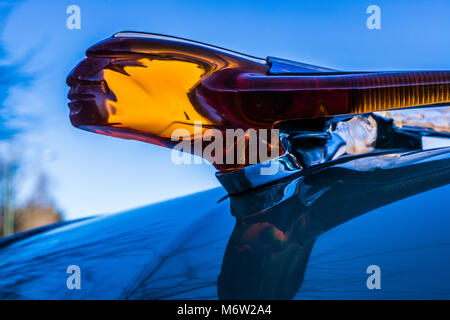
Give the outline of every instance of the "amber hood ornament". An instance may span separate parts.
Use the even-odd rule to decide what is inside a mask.
[[[133,32],[121,32],[92,46],[86,52],[87,57],[71,71],[67,79],[70,90],[69,94],[70,120],[75,127],[101,134],[142,141],[172,148],[177,142],[170,138],[175,130],[184,128],[185,138],[192,142],[203,140],[209,128],[223,132],[228,129],[280,129],[280,143],[269,142],[267,147],[281,150],[281,156],[274,160],[281,164],[280,173],[255,182],[254,166],[249,163],[233,164],[213,163],[219,170],[218,177],[231,194],[274,180],[312,165],[322,164],[352,153],[354,140],[335,131],[340,123],[350,121],[371,137],[370,150],[358,148],[357,155],[388,148],[421,148],[417,133],[404,132],[384,118],[372,113],[378,111],[447,105],[450,101],[450,71],[361,72],[344,72],[272,57],[263,59],[198,42],[157,34]],[[232,185],[224,176],[232,173]],[[201,123],[201,129],[196,128],[196,123]],[[236,184],[239,179],[246,180]],[[386,138],[387,131],[391,138]]]

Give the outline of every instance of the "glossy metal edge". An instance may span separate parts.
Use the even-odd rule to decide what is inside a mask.
[[[241,52],[231,50],[218,46],[213,45],[206,43],[192,40],[184,38],[166,35],[154,33],[141,32],[131,31],[122,31],[114,34],[112,37],[115,38],[132,38],[151,39],[155,39],[171,41],[175,41],[181,43],[190,44],[222,52],[223,53],[229,54],[241,57],[248,60],[262,64],[266,64],[267,63],[266,59],[241,53]]]

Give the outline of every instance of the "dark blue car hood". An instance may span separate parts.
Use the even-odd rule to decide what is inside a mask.
[[[252,194],[229,198],[223,189],[219,188],[121,213],[95,217],[54,226],[4,239],[0,243],[0,297],[4,299],[191,299],[252,298],[339,299],[450,298],[450,204],[448,149],[431,166],[420,161],[397,172],[386,168],[363,173],[340,166],[283,181]],[[381,268],[381,290],[369,290],[366,285],[367,269],[372,264]],[[68,290],[66,268],[75,264],[81,268],[81,290]]]

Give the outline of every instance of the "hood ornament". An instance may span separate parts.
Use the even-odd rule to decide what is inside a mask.
[[[75,127],[100,134],[141,141],[172,148],[180,142],[171,138],[175,130],[183,130],[181,138],[194,145],[200,141],[203,147],[209,131],[278,129],[280,141],[267,141],[267,148],[281,154],[269,160],[260,158],[254,164],[248,161],[248,146],[242,151],[243,162],[223,163],[209,159],[218,170],[217,177],[230,194],[237,193],[272,182],[310,167],[359,156],[401,149],[420,149],[422,132],[397,127],[392,120],[374,112],[434,106],[438,107],[450,104],[450,71],[360,72],[344,72],[272,57],[263,59],[194,41],[150,33],[120,32],[88,49],[84,60],[72,70],[67,79],[70,90],[68,95],[71,121]],[[272,174],[260,175],[261,167],[274,165],[278,169]],[[222,149],[224,155],[230,152],[230,146],[225,144]],[[192,148],[197,155],[199,149]]]

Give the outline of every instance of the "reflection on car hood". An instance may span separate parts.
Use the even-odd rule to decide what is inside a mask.
[[[351,298],[385,299],[396,298],[450,298],[450,277],[446,271],[450,266],[450,203],[448,199],[450,175],[450,149],[442,149],[396,154],[397,160],[386,167],[378,156],[365,160],[377,164],[367,169],[345,163],[302,173],[271,185],[236,196],[226,197],[226,192],[220,188],[118,214],[96,217],[39,230],[0,241],[0,297],[4,299],[169,299],[268,298],[272,299]],[[65,284],[69,275],[65,272],[71,264],[81,268],[82,290],[69,290]],[[366,268],[371,265],[380,266],[382,276],[381,290],[368,290]]]

